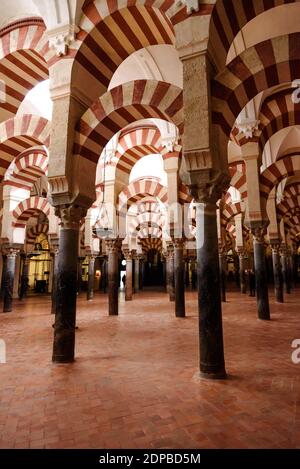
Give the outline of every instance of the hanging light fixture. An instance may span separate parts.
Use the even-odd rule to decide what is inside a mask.
[[[101,239],[109,238],[112,234],[112,230],[109,226],[109,218],[106,206],[105,199],[106,176],[106,161],[107,153],[105,147],[104,153],[104,157],[103,178],[103,183],[102,200],[99,206],[99,212],[94,226],[96,233],[97,237]]]

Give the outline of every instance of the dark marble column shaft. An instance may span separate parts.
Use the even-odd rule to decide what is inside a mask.
[[[125,301],[132,301],[133,295],[132,277],[133,271],[133,265],[132,254],[129,252],[125,254],[126,264],[126,275],[125,294]]]
[[[247,285],[245,271],[245,255],[244,251],[240,250],[238,253],[239,257],[239,266],[240,286],[240,290],[242,294],[246,294],[247,290]]]
[[[196,233],[198,288],[199,314],[200,356],[200,372],[202,377],[212,379],[221,379],[226,377],[224,353],[222,321],[221,292],[218,247],[216,204],[214,202],[196,203]]]
[[[85,216],[86,212],[83,208],[76,206],[63,206],[56,209],[56,214],[61,218],[61,226],[59,244],[57,273],[56,276],[56,307],[53,350],[52,360],[56,363],[66,363],[73,362],[75,357],[75,338],[76,316],[77,284],[79,233],[80,220]]]
[[[221,298],[222,302],[226,302],[226,274],[225,269],[224,248],[221,246],[219,246],[219,266],[220,276],[221,294]]]
[[[58,247],[53,249],[55,250],[52,253],[53,270],[52,275],[53,275],[52,286],[52,290],[51,299],[52,297],[51,312],[52,314],[56,314],[57,294],[57,283],[58,263],[58,254],[59,250]]]
[[[283,289],[283,281],[281,267],[279,248],[279,244],[272,244],[272,255],[273,269],[274,283],[275,297],[277,302],[282,303],[284,302]]]
[[[167,259],[167,290],[169,294],[169,297],[171,302],[175,301],[175,294],[174,263],[174,250],[173,246],[169,246],[168,248]]]
[[[14,281],[16,265],[16,260],[18,253],[18,251],[14,249],[10,249],[8,253],[7,252],[7,257],[6,262],[4,268],[5,268],[4,275],[4,284],[3,307],[3,312],[11,312],[13,309],[13,295]]]
[[[19,299],[21,300],[25,298],[27,295],[28,285],[29,275],[29,271],[30,259],[28,256],[24,255],[22,257],[22,269],[21,282]]]
[[[134,291],[136,294],[139,290],[140,284],[140,258],[137,254],[134,259]]]
[[[286,294],[290,294],[290,287],[288,277],[287,257],[287,253],[286,248],[287,247],[283,246],[280,251],[281,263],[282,274],[283,280],[284,291]]]
[[[119,282],[119,263],[118,259],[119,249],[119,239],[106,240],[106,248],[108,256],[108,291],[109,311],[109,315],[112,316],[118,315],[118,304]]]
[[[87,295],[87,300],[89,301],[93,299],[94,295],[94,288],[95,268],[95,258],[94,256],[90,256],[89,259],[88,272],[88,276]]]
[[[180,239],[176,239],[178,240],[174,240],[174,275],[175,297],[175,313],[176,317],[183,318],[185,317],[185,265],[183,255],[184,241]]]
[[[254,261],[256,284],[256,292],[258,312],[258,318],[262,320],[270,320],[270,315],[269,300],[268,291],[267,274],[265,254],[264,243],[264,235],[261,229],[254,233]]]

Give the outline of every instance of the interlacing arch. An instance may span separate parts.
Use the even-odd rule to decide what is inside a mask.
[[[299,192],[297,196],[289,197],[287,197],[281,200],[281,201],[277,206],[277,212],[279,220],[284,217],[292,215],[296,213],[300,212],[300,194]]]
[[[139,243],[142,247],[143,252],[147,253],[152,250],[154,250],[158,252],[162,252],[162,239],[160,238],[141,238],[139,241]]]
[[[146,179],[138,180],[133,182],[119,194],[118,201],[118,209],[119,213],[126,213],[128,208],[133,204],[137,203],[141,199],[148,195],[155,197],[161,201],[162,203],[166,204],[168,199],[168,191],[167,187],[161,185],[161,184],[157,179],[151,178],[144,178]]]
[[[244,202],[238,202],[234,203],[230,202],[232,203],[228,203],[223,207],[222,214],[222,218],[221,220],[223,225],[225,226],[236,216],[245,212]]]
[[[283,191],[284,198],[293,197],[297,197],[300,193],[300,182],[298,183],[291,184],[284,188],[284,193]]]
[[[13,212],[13,227],[25,227],[29,219],[37,213],[40,212],[44,213],[48,217],[50,213],[51,208],[49,203],[47,199],[38,196],[34,196],[27,199],[19,204]]]
[[[6,100],[0,103],[0,121],[6,120],[16,114],[21,103],[28,92],[40,82],[48,79],[48,65],[56,54],[50,49],[43,21],[38,18],[31,18],[19,21],[0,31],[0,80],[4,81],[6,85]]]
[[[111,90],[98,99],[86,113],[82,117],[77,126],[77,132],[74,153],[97,164],[100,155],[108,142],[116,133],[129,124],[141,119],[156,118],[166,120],[175,124],[178,127],[180,134],[183,130],[182,90],[171,84],[154,80],[136,80],[119,86]]]
[[[225,66],[228,53],[235,38],[245,25],[259,15],[269,10],[278,6],[296,2],[299,0],[271,0],[267,1],[255,0],[217,0],[214,8],[212,12],[212,16],[209,35],[210,39],[210,48],[214,57],[214,61],[217,65],[219,70],[222,70]]]
[[[267,168],[260,176],[260,194],[262,198],[266,201],[268,199],[269,195],[273,188],[278,185],[281,181],[288,177],[290,177],[300,173],[300,158],[296,156],[291,157],[286,157],[277,161]]]
[[[49,146],[50,136],[50,122],[46,119],[42,117],[31,115],[24,115],[21,117],[14,117],[0,124],[0,181],[3,179],[4,175],[14,158],[29,148],[41,145]]]
[[[300,124],[300,104],[294,103],[292,97],[294,89],[289,87],[288,88],[277,93],[267,98],[264,102],[261,108],[258,119],[259,121],[259,127],[252,138],[246,138],[243,133],[239,133],[235,139],[236,142],[240,145],[246,144],[250,141],[258,141],[262,152],[267,142],[271,137],[273,135],[282,129]]]
[[[32,149],[24,152],[18,156],[15,160],[11,171],[7,171],[5,175],[4,185],[19,188],[25,189],[30,191],[35,182],[40,178],[47,175],[48,165],[48,156],[45,150],[41,148],[42,149]]]
[[[73,49],[68,54],[74,57],[73,76],[85,76],[87,83],[93,79],[93,94],[92,99],[105,93],[115,72],[124,60],[135,52],[148,46],[165,44],[173,45],[175,41],[173,27],[163,8],[157,8],[155,6],[153,1],[146,2],[118,1],[119,2],[101,0],[88,4],[84,9],[84,15],[80,24],[80,31],[77,35],[77,40]],[[157,2],[158,7],[162,7],[161,2]]]
[[[116,177],[117,179],[120,173],[124,173],[129,176],[135,164],[143,157],[150,154],[158,154],[162,151],[161,140],[161,135],[157,128],[144,128],[135,129],[121,136],[118,143],[117,151],[115,157],[111,162],[111,165],[115,165],[116,169]]]
[[[34,226],[29,228],[27,231],[26,238],[27,252],[31,251],[35,244],[36,239],[38,235],[43,234],[48,235],[49,229],[49,225],[45,223],[46,224],[38,224]]]
[[[291,83],[298,78],[299,73],[298,68],[299,60],[300,34],[296,33],[279,37],[262,42],[253,47],[246,50],[237,57],[227,66],[223,72],[218,75],[212,84],[212,95],[213,123],[219,126],[225,135],[229,138],[236,119],[246,104],[250,101],[262,91],[277,85],[284,83]],[[224,152],[224,159],[226,147],[219,150]]]

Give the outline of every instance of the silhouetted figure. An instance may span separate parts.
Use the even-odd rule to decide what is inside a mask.
[[[124,274],[122,278],[122,282],[125,289],[126,283],[126,275]]]
[[[253,270],[250,270],[249,273],[249,285],[250,295],[248,295],[252,297],[255,296],[256,287],[255,282],[255,274]]]

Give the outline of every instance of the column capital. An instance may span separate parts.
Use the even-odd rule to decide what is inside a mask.
[[[131,261],[133,259],[133,255],[132,251],[131,251],[128,249],[124,249],[123,252],[124,257],[126,261]]]
[[[105,242],[106,250],[108,254],[118,253],[120,249],[120,240],[118,239],[106,239]]]
[[[185,240],[182,238],[174,238],[173,243],[173,247],[176,249],[183,249],[185,245]]]
[[[212,177],[212,170],[209,169],[205,170],[199,170],[190,172],[190,179],[189,190],[191,195],[197,203],[202,203],[207,204],[216,205],[217,201],[222,197],[222,194],[229,184],[229,179],[228,175],[223,173],[219,173]]]
[[[257,226],[251,230],[254,240],[257,244],[263,244],[265,240],[265,236],[267,231],[265,226]]]
[[[61,222],[60,225],[62,229],[67,230],[79,230],[81,220],[86,216],[87,210],[86,208],[76,205],[63,205],[55,207],[55,215],[60,218]]]

